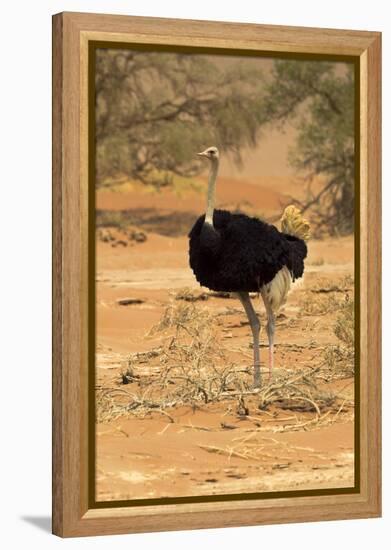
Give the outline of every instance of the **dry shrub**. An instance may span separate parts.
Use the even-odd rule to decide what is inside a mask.
[[[198,340],[205,329],[213,327],[213,317],[206,308],[197,308],[193,303],[185,304],[176,304],[173,300],[165,310],[159,323],[152,328],[149,334],[153,335],[159,332],[164,332],[170,329],[174,329],[173,334],[177,336],[183,330],[190,336]],[[178,295],[181,296],[183,291],[174,297],[177,299]]]
[[[159,323],[152,332],[164,332],[167,337],[165,346],[160,358],[161,369],[157,383],[160,395],[165,396],[164,400],[174,401],[183,404],[193,404],[200,400],[206,403],[219,400],[224,392],[236,390],[240,391],[249,390],[244,378],[244,371],[227,361],[225,351],[221,344],[216,328],[217,322],[216,318],[206,309],[197,307],[191,303],[178,305],[174,304],[169,305]]]
[[[345,300],[341,305],[336,322],[334,328],[334,332],[338,339],[344,344],[347,349],[353,350],[354,348],[355,329],[354,316],[354,302],[347,294]]]
[[[316,295],[307,292],[300,302],[301,310],[304,314],[316,316],[323,315],[330,313],[336,310],[339,306],[341,300],[333,294],[322,294]]]
[[[194,407],[217,402],[224,403],[232,410],[232,401],[236,402],[236,411],[239,416],[249,416],[249,406],[264,410],[273,407],[304,413],[313,413],[318,420],[326,409],[331,410],[338,405],[338,398],[333,392],[326,392],[321,389],[325,377],[320,367],[276,375],[270,383],[265,380],[261,389],[253,390],[252,385],[252,369],[246,369],[229,361],[216,329],[219,320],[206,309],[192,302],[179,302],[174,299],[166,309],[160,321],[148,334],[161,336],[162,344],[148,352],[135,354],[129,359],[125,376],[126,384],[114,390],[100,388],[97,393],[97,419],[102,422],[109,421],[120,416],[132,414],[141,417],[154,413],[163,414],[173,421],[169,411],[175,406],[188,405]]]
[[[328,345],[324,348],[322,368],[324,377],[327,381],[354,376],[354,341],[355,333],[353,288],[354,280],[351,274],[338,279],[316,278],[311,287],[305,294],[301,302],[302,314],[316,316],[328,314],[332,314],[333,322],[333,331],[338,339],[338,344]]]
[[[111,228],[124,229],[130,223],[124,216],[124,211],[104,210],[97,210],[96,215],[96,228]]]
[[[334,327],[334,332],[340,342],[336,345],[330,345],[325,348],[324,353],[324,363],[323,365],[326,369],[326,376],[328,380],[332,379],[345,378],[354,376],[355,342],[354,300],[347,295],[345,299],[340,305]]]
[[[194,290],[189,288],[184,288],[180,290],[175,294],[175,299],[184,301],[189,302],[204,301],[208,299],[209,297],[209,293],[198,290]]]
[[[176,406],[189,405],[196,407],[200,404],[214,402],[249,391],[249,379],[247,371],[228,362],[218,337],[216,329],[217,320],[206,309],[197,307],[192,303],[180,303],[173,301],[166,309],[159,323],[150,331],[149,335],[161,334],[164,339],[164,345],[148,352],[148,373],[145,375],[145,354],[135,354],[129,359],[125,387],[112,397],[109,390],[99,390],[99,397],[97,401],[98,419],[104,421],[121,415],[131,413],[141,417],[155,411],[167,415],[166,410]]]
[[[316,279],[312,284],[311,288],[306,291],[300,303],[302,313],[309,315],[322,315],[335,312],[341,310],[344,306],[344,302],[348,299],[353,289],[354,282],[352,276],[348,275],[339,278],[337,281],[321,277]]]
[[[259,396],[260,400],[259,407],[262,411],[274,404],[280,408],[302,412],[315,412],[319,417],[323,410],[333,405],[336,400],[336,395],[331,392],[325,392],[319,388],[319,376],[320,367],[313,369],[307,369],[294,374],[283,375],[268,385],[261,389]]]
[[[105,388],[97,388],[95,395],[95,401],[96,421],[101,423],[108,422],[125,415],[127,411],[128,399],[125,391],[121,389]]]
[[[317,278],[311,288],[311,292],[315,293],[346,292],[352,290],[354,283],[353,277],[349,274],[341,277],[336,281],[333,279],[329,279],[322,277]]]

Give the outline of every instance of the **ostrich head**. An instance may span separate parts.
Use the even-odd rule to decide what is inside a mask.
[[[205,151],[198,153],[198,156],[204,157],[208,159],[213,162],[214,162],[218,161],[219,157],[219,152],[217,148],[218,147],[213,146],[208,148]]]

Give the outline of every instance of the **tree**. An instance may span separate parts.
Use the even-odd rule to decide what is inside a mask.
[[[189,177],[197,175],[203,167],[196,159],[195,152],[213,143],[226,153],[230,152],[239,165],[243,148],[256,145],[268,123],[282,126],[288,122],[297,128],[297,142],[291,153],[291,163],[305,175],[308,184],[307,199],[298,205],[304,212],[310,209],[312,220],[319,230],[339,234],[349,234],[354,228],[354,182],[355,176],[354,123],[354,74],[352,65],[315,61],[293,60],[275,60],[271,74],[266,77],[252,63],[242,58],[237,62],[223,58],[217,62],[210,56],[128,50],[102,49],[96,52],[96,164],[97,186],[120,179],[135,179],[155,186],[170,185],[176,176]]]
[[[281,125],[288,121],[296,125],[298,133],[297,143],[291,154],[291,163],[306,175],[308,183],[308,200],[299,204],[303,212],[311,208],[318,229],[327,228],[329,232],[336,234],[348,234],[354,230],[354,193],[355,171],[354,126],[354,73],[352,65],[313,61],[276,60],[270,80],[266,86],[263,105],[263,119],[271,123],[277,122]],[[313,182],[318,182],[317,188],[313,191]],[[323,184],[319,189],[319,175]]]
[[[212,144],[232,153],[237,163],[241,162],[241,151],[243,147],[256,145],[257,131],[261,123],[260,94],[260,72],[242,62],[219,65],[212,62],[210,57],[170,53],[102,49],[97,51],[96,64],[96,129],[97,149],[96,162],[97,184],[123,176],[158,186],[169,184],[175,175],[191,177],[199,173],[202,167],[195,157],[195,152]]]

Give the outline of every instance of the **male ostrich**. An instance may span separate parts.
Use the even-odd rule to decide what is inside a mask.
[[[304,260],[307,254],[307,248],[305,241],[309,235],[309,225],[294,206],[287,207],[281,220],[282,232],[272,225],[246,215],[215,209],[215,189],[219,163],[219,150],[215,147],[210,147],[198,155],[210,161],[206,214],[199,217],[189,234],[189,253],[190,265],[198,282],[211,290],[237,293],[249,320],[253,337],[254,363],[254,387],[259,387],[261,383],[259,344],[260,323],[249,296],[249,292],[259,292],[263,299],[267,316],[267,331],[269,346],[269,378],[273,366],[275,319],[276,314],[285,301],[292,281],[302,276],[304,271]]]

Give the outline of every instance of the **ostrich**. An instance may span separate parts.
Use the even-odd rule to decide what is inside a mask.
[[[309,235],[309,225],[294,206],[287,207],[281,220],[282,232],[272,225],[253,217],[238,213],[215,209],[215,191],[219,162],[219,150],[215,147],[210,147],[197,155],[210,161],[206,213],[198,218],[189,234],[189,262],[197,281],[202,285],[214,291],[223,291],[237,294],[243,306],[251,327],[253,338],[254,376],[254,389],[261,386],[259,342],[260,323],[250,299],[249,292],[261,293],[267,316],[266,328],[269,346],[268,366],[270,379],[273,366],[275,322],[276,313],[285,302],[292,282],[303,275],[307,248],[305,241]]]

